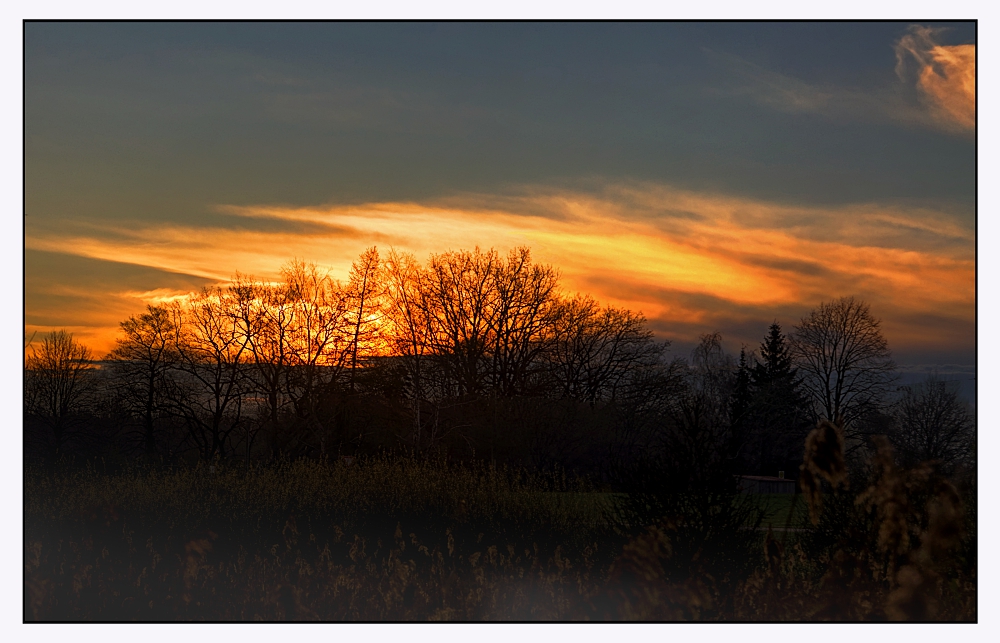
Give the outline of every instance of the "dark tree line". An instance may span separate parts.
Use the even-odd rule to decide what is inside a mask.
[[[869,434],[890,433],[904,459],[936,459],[951,469],[972,466],[976,421],[954,392],[936,379],[893,397],[894,366],[878,321],[865,303],[849,297],[822,304],[785,333],[775,321],[757,350],[741,350],[738,360],[724,351],[720,334],[706,334],[688,359],[670,355],[668,342],[656,341],[641,314],[561,291],[555,269],[534,263],[526,247],[505,254],[477,249],[432,255],[425,264],[396,251],[384,258],[372,247],[353,264],[347,282],[339,282],[312,264],[290,261],[275,284],[238,274],[228,286],[208,288],[182,301],[153,307],[122,322],[115,349],[99,363],[66,332],[55,332],[29,351],[25,365],[26,453],[50,456],[115,448],[127,456],[222,458],[288,455],[338,456],[385,448],[610,471],[653,459],[693,485],[734,473],[795,476],[805,434],[822,417],[844,419],[850,450],[864,449]]]

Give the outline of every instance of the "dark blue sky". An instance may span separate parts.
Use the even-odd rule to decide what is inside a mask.
[[[461,243],[500,244],[485,227],[483,209],[561,220],[582,215],[564,204],[590,202],[607,217],[609,232],[635,224],[634,238],[656,236],[647,252],[706,252],[710,280],[760,269],[773,245],[772,278],[753,272],[762,296],[693,287],[670,264],[613,275],[589,276],[571,266],[588,260],[513,225],[510,239],[534,239],[543,258],[564,262],[571,285],[592,284],[598,297],[629,291],[659,332],[683,344],[700,332],[720,330],[734,342],[756,343],[776,316],[790,325],[824,297],[855,294],[871,299],[901,363],[969,368],[974,360],[974,295],[975,139],[966,111],[948,112],[950,99],[960,100],[961,61],[949,67],[948,57],[975,43],[974,23],[835,22],[817,23],[75,23],[25,23],[26,284],[28,328],[72,327],[99,344],[142,298],[122,299],[122,292],[185,290],[238,270],[277,271],[277,255],[320,254],[306,257],[335,267],[394,230],[360,226],[334,239],[331,226],[346,214],[288,214],[296,208],[342,208],[377,203],[450,204],[469,231]],[[189,257],[209,238],[218,238],[219,261],[231,256],[234,242],[258,249],[259,261],[209,270]],[[433,233],[404,245],[415,252],[438,251]],[[266,216],[239,210],[267,205],[286,209]],[[940,82],[933,87],[920,84],[926,69]],[[403,212],[400,227],[416,220]],[[603,234],[591,216],[592,235]],[[702,227],[679,228],[682,219]]]
[[[755,88],[762,76],[780,76],[823,89],[875,93],[897,85],[893,45],[907,31],[907,23],[644,23],[27,23],[26,28],[26,96],[29,181],[45,180],[46,190],[29,189],[29,213],[42,215],[82,190],[103,198],[110,191],[124,201],[107,214],[164,216],[154,201],[188,199],[193,212],[207,200],[303,203],[429,197],[457,190],[495,191],[511,183],[567,181],[589,176],[626,177],[783,200],[834,203],[892,199],[937,198],[972,204],[974,180],[971,141],[857,109],[823,114],[777,110]],[[972,25],[955,24],[941,38],[958,43],[974,42]]]

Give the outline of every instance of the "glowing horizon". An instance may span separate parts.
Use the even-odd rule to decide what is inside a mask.
[[[720,331],[730,351],[757,346],[773,319],[787,329],[822,302],[853,294],[869,302],[893,350],[905,365],[973,367],[975,346],[976,47],[974,23],[755,23],[323,24],[28,23],[25,32],[25,337],[65,328],[100,356],[112,348],[119,323],[148,305],[171,301],[240,273],[271,282],[289,259],[309,260],[345,280],[351,264],[367,246],[410,252],[419,261],[448,250],[528,246],[535,261],[559,270],[562,289],[645,314],[652,332],[684,349],[704,333]]]
[[[867,204],[832,208],[798,207],[718,195],[708,195],[648,184],[607,187],[601,196],[536,188],[496,199],[504,208],[483,210],[484,194],[452,198],[445,203],[378,203],[320,207],[218,206],[219,211],[243,217],[326,226],[327,232],[283,230],[267,232],[175,225],[125,226],[104,237],[107,228],[26,238],[27,249],[135,264],[224,284],[236,273],[274,281],[281,265],[296,257],[330,269],[335,277],[345,279],[351,263],[364,248],[373,245],[412,253],[421,262],[434,253],[482,246],[505,251],[516,246],[529,246],[536,261],[559,269],[565,291],[587,293],[601,301],[643,312],[663,336],[691,341],[691,325],[711,333],[713,319],[725,314],[722,305],[765,313],[796,308],[805,311],[823,301],[845,295],[859,295],[871,301],[895,344],[918,343],[929,339],[900,320],[946,310],[966,324],[974,321],[974,256],[971,233],[942,212]],[[135,310],[182,296],[191,290],[158,288],[142,292],[126,290],[92,295],[135,300]],[[79,325],[75,330],[101,350],[112,345],[116,327]],[[692,305],[691,297],[712,297],[716,305]],[[29,324],[27,332],[48,330]],[[686,330],[663,333],[673,325]]]

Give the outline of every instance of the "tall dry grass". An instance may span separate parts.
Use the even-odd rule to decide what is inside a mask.
[[[93,468],[27,471],[25,483],[25,620],[351,620],[374,621],[459,620],[713,620],[761,621],[976,620],[975,505],[930,464],[908,469],[897,466],[887,441],[877,442],[866,468],[848,472],[843,456],[842,426],[822,422],[810,436],[800,478],[809,512],[789,511],[785,529],[757,531],[759,512],[748,510],[747,496],[716,494],[690,516],[672,511],[643,528],[620,521],[631,501],[565,475],[389,456],[361,459],[352,464],[300,460],[253,468],[201,465],[187,469],[134,468],[112,474]],[[687,505],[678,500],[663,505],[673,509]]]
[[[608,528],[599,498],[585,482],[557,473],[542,474],[501,468],[384,456],[358,460],[351,465],[301,460],[250,470],[215,465],[176,470],[138,469],[108,476],[92,468],[53,472],[29,471],[26,482],[26,620],[249,620],[320,619],[324,620],[531,619],[589,618],[597,608],[576,605],[596,589],[590,571],[606,568],[613,551],[604,549]]]
[[[800,481],[812,526],[791,542],[768,531],[764,547],[766,561],[744,586],[737,615],[745,619],[860,621],[975,621],[976,613],[975,520],[966,515],[963,502],[955,485],[937,472],[933,462],[907,469],[897,466],[890,443],[883,436],[873,439],[874,452],[866,471],[855,476],[853,493],[843,456],[843,425],[822,420],[809,436]]]

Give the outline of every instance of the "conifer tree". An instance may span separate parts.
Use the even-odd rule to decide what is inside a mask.
[[[792,471],[800,453],[804,431],[808,425],[807,402],[800,389],[801,382],[793,365],[789,346],[777,320],[770,326],[768,332],[760,346],[760,359],[750,352],[746,367],[749,377],[745,399],[739,403],[746,405],[739,424],[745,443],[743,459],[747,470],[774,476],[779,470]]]
[[[743,423],[752,403],[751,385],[754,371],[750,363],[752,356],[748,357],[745,346],[741,348],[734,390],[730,404],[730,422],[733,429],[738,429]]]
[[[759,385],[769,384],[777,381],[790,382],[795,377],[795,371],[792,367],[792,361],[789,348],[781,331],[780,325],[776,321],[771,324],[768,333],[760,347],[761,362],[754,367],[754,384]]]

